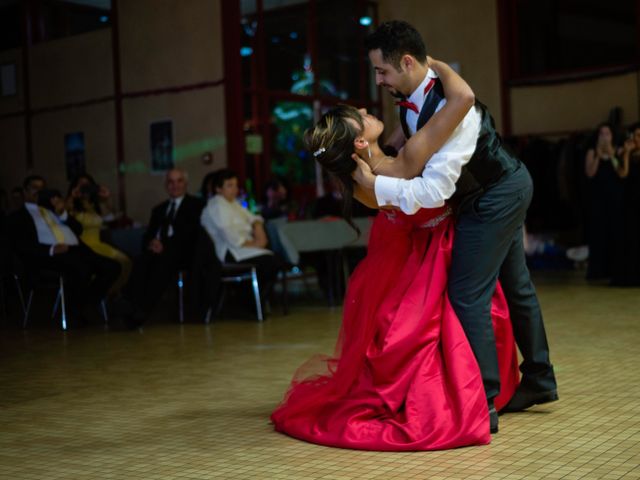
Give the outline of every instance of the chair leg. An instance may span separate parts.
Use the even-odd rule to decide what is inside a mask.
[[[66,307],[65,300],[64,285],[64,281],[62,275],[59,278],[60,289],[59,290],[60,299],[62,316],[61,323],[62,330],[65,331],[67,330],[67,322]]]
[[[184,323],[184,278],[183,273],[181,270],[178,274],[178,283],[179,305],[179,319],[180,323]]]
[[[54,319],[57,313],[61,300],[61,290],[59,287],[57,292],[56,299],[57,300],[55,300],[51,315],[51,319]]]
[[[18,275],[14,274],[14,278],[16,285],[16,287],[22,308],[23,312],[23,328],[26,329],[28,321],[32,300],[34,292],[32,288],[29,292],[28,300],[25,302],[23,291],[20,283]]]
[[[204,320],[204,322],[206,325],[210,324],[210,322],[212,314],[213,307],[210,306],[207,310]]]
[[[215,312],[216,317],[219,317],[224,301],[226,294],[226,289],[224,285],[224,283],[221,287],[219,296]]]
[[[256,268],[255,267],[251,269],[251,274],[254,296],[256,304],[257,317],[258,321],[264,321],[263,315],[258,281]]]
[[[23,314],[24,315],[26,308],[24,297],[21,285],[20,284],[19,277],[15,274],[13,275],[19,299]]]
[[[108,313],[106,305],[106,302],[103,298],[100,305],[102,314],[104,321],[105,327],[108,327],[109,323],[109,320]]]

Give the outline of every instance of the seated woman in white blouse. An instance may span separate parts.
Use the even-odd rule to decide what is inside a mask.
[[[201,214],[201,224],[208,233],[215,245],[216,255],[222,263],[250,263],[256,266],[263,302],[267,298],[276,280],[281,261],[272,251],[267,249],[268,242],[264,227],[264,221],[262,217],[253,214],[237,201],[239,191],[237,174],[230,169],[223,169],[216,172],[214,183],[216,195],[209,199],[207,205]]]

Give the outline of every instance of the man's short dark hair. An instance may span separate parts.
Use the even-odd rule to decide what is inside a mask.
[[[425,44],[419,32],[411,25],[404,21],[395,20],[382,23],[377,29],[365,38],[365,46],[368,51],[380,49],[382,53],[383,60],[392,65],[399,71],[402,56],[408,54],[412,56],[423,65],[426,61],[427,53]]]
[[[233,170],[224,168],[216,172],[214,179],[214,186],[217,188],[222,188],[225,182],[225,181],[239,177]]]
[[[32,182],[37,181],[41,181],[44,183],[46,183],[43,177],[38,175],[29,175],[24,179],[23,184],[23,189],[25,190],[30,186]]]

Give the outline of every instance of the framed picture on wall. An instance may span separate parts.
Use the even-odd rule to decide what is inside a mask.
[[[151,123],[150,128],[151,172],[165,172],[174,167],[173,120],[163,120]]]
[[[65,135],[64,139],[65,147],[65,159],[67,179],[70,181],[78,176],[86,173],[85,142],[83,132],[73,132]]]

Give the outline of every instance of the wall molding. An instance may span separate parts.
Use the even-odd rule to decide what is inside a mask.
[[[122,99],[129,99],[142,98],[161,95],[170,95],[214,88],[223,85],[226,81],[223,79],[212,81],[208,81],[191,84],[128,92],[122,92]],[[31,108],[31,116],[83,107],[112,102],[116,99],[115,95],[108,95],[110,96],[98,97],[81,101],[62,104],[39,108]],[[3,119],[26,115],[26,110],[17,111],[0,114],[0,120]]]

